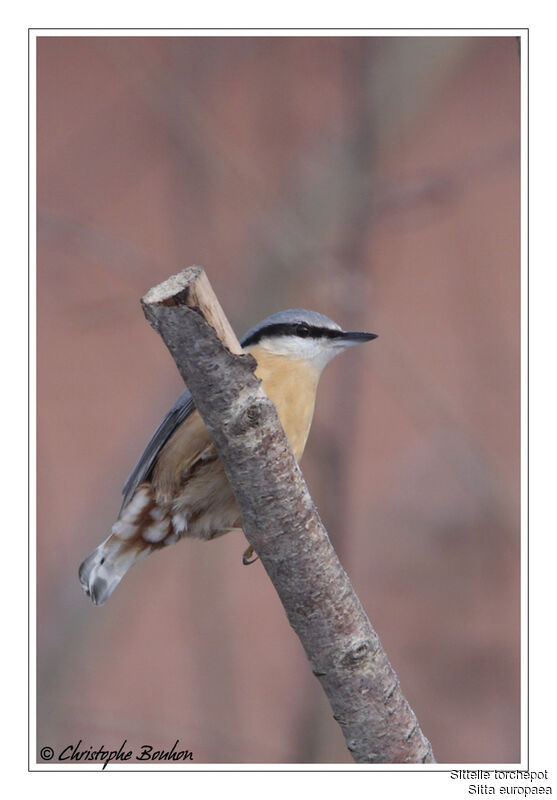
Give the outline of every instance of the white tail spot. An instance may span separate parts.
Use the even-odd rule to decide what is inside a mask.
[[[169,522],[167,518],[150,526],[143,532],[143,539],[149,542],[155,543],[164,539],[168,532]]]
[[[175,513],[172,517],[172,522],[174,529],[178,534],[182,533],[187,530],[188,525],[186,516],[181,513]]]
[[[167,515],[165,511],[158,506],[154,506],[150,511],[150,515],[155,521],[160,521],[164,520]]]
[[[144,486],[139,488],[123,511],[122,514],[122,519],[127,522],[135,522],[139,515],[148,504],[150,498],[149,488]]]
[[[133,537],[137,530],[137,525],[123,520],[118,520],[112,527],[112,533],[119,538],[125,540],[129,539]]]

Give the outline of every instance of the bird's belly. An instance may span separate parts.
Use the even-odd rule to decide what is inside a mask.
[[[211,539],[241,525],[241,516],[233,493],[219,458],[215,457],[205,462],[198,462],[173,500],[172,507],[175,527],[180,527],[181,519],[185,525],[182,535],[205,539]]]

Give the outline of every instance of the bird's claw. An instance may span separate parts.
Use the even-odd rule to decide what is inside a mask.
[[[250,545],[245,551],[242,556],[242,561],[243,565],[249,565],[257,561],[259,557],[256,554],[255,558],[250,558],[254,553],[254,548]]]

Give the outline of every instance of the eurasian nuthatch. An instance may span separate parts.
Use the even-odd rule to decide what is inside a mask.
[[[109,536],[82,564],[79,571],[80,582],[86,593],[97,606],[105,602],[130,567],[152,552],[188,536],[210,540],[241,526],[241,517],[233,493],[206,427],[194,405],[187,389],[179,398],[158,427],[124,486],[122,508]],[[330,360],[350,346],[376,338],[376,334],[344,331],[335,322],[320,313],[301,309],[290,309],[270,316],[251,329],[240,343],[257,361],[256,372],[268,397],[273,401],[295,457],[299,460],[304,450],[313,415],[317,386],[321,372]],[[249,547],[243,558],[245,564],[253,551]]]

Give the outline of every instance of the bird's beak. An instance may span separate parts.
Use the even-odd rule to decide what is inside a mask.
[[[373,333],[359,332],[343,332],[339,339],[343,346],[348,346],[358,344],[376,339],[378,335]]]

